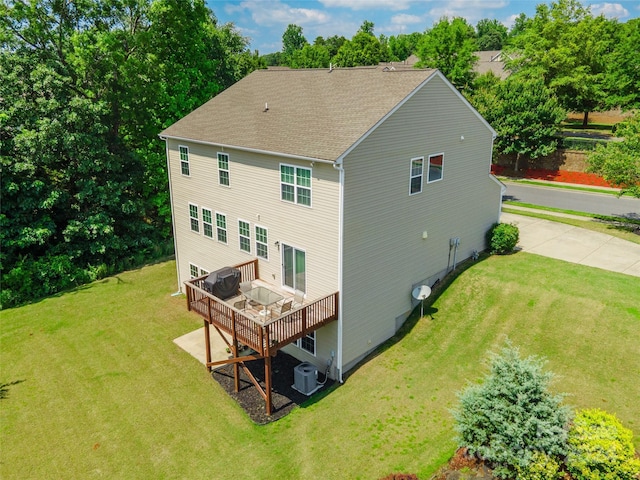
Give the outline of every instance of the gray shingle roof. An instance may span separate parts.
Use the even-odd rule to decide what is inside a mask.
[[[386,71],[383,67],[340,69],[261,70],[255,71],[163,131],[160,136],[198,141],[222,145],[334,161],[435,72],[431,70]]]

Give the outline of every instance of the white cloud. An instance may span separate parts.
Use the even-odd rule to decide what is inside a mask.
[[[347,8],[354,10],[375,9],[395,10],[395,11],[408,9],[413,3],[417,3],[416,0],[318,0],[327,8],[334,8],[338,7]]]
[[[629,16],[629,11],[620,4],[616,3],[604,3],[600,4],[595,4],[591,5],[591,12],[596,16],[603,14],[607,18],[624,18]]]
[[[516,19],[518,18],[520,14],[512,14],[505,20],[501,22],[504,25],[509,29],[511,29],[515,23]]]
[[[480,20],[484,18],[494,18],[495,11],[508,6],[507,0],[452,0],[447,2],[439,2],[439,5],[430,9],[428,13],[430,19],[435,23],[443,17],[447,17],[451,19],[455,17],[463,17],[469,24],[474,25]]]
[[[254,22],[260,26],[285,26],[289,24],[294,24],[302,26],[322,24],[327,23],[331,20],[331,16],[322,10],[302,8],[294,8],[277,0],[273,1],[266,1],[248,0],[240,3],[238,8],[244,10],[248,10]]]

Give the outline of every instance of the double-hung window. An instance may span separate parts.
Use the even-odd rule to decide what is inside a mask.
[[[311,206],[311,169],[282,164],[280,165],[281,185],[281,200],[307,206]]]
[[[216,212],[216,220],[217,236],[217,240],[222,243],[227,243],[227,230],[226,215]]]
[[[443,177],[443,172],[444,154],[438,154],[434,155],[429,155],[428,178],[427,182],[429,183],[441,180]]]
[[[219,183],[221,185],[230,186],[229,161],[229,155],[225,153],[218,153],[217,156],[218,163]]]
[[[190,273],[190,278],[193,279],[198,277],[199,275],[199,271],[198,266],[195,265],[190,263],[189,265]]]
[[[244,221],[239,219],[238,223],[239,239],[239,244],[240,250],[244,251],[251,254],[251,231],[249,222]]]
[[[416,194],[422,191],[423,168],[424,158],[420,157],[421,158],[415,158],[411,160],[410,185],[410,195]]]
[[[189,204],[190,225],[191,231],[195,232],[199,232],[199,221],[198,206],[193,204]]]
[[[299,339],[294,343],[301,349],[306,351],[315,356],[316,354],[316,338],[315,331],[314,331]]]
[[[258,226],[255,226],[256,255],[264,259],[268,260],[268,233],[266,228]]]
[[[180,157],[181,171],[182,175],[189,176],[190,174],[189,152],[189,148],[185,146],[179,146],[179,153]]]
[[[206,237],[213,238],[212,212],[208,209],[202,208],[203,233]]]

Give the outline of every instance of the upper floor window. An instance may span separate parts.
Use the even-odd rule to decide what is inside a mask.
[[[227,244],[227,230],[226,215],[216,212],[217,239],[218,241]]]
[[[198,206],[193,204],[189,204],[190,226],[192,231],[197,232],[199,232],[199,223]]]
[[[263,227],[255,226],[256,238],[256,255],[261,258],[268,259],[268,240],[267,229]]]
[[[244,221],[239,219],[238,223],[239,235],[239,245],[241,250],[250,253],[251,251],[251,235],[250,226],[249,222]]]
[[[443,179],[443,170],[444,154],[438,154],[429,156],[428,175],[428,183],[437,181]]]
[[[229,165],[229,155],[224,153],[218,153],[217,156],[218,162],[219,184],[221,185],[230,186]]]
[[[189,148],[185,146],[179,146],[179,153],[180,157],[181,171],[182,175],[188,176],[190,175],[189,152]]]
[[[416,194],[422,191],[423,168],[424,158],[420,157],[421,158],[415,158],[411,160],[410,185],[410,195]]]
[[[212,214],[211,210],[203,208],[202,209],[203,234],[207,237],[213,238]]]
[[[280,164],[281,184],[281,200],[304,205],[311,206],[311,169]]]

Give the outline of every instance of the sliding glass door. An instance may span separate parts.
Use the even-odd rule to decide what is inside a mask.
[[[306,291],[306,267],[305,252],[303,251],[285,244],[282,244],[282,257],[283,285],[290,288],[304,292]]]

